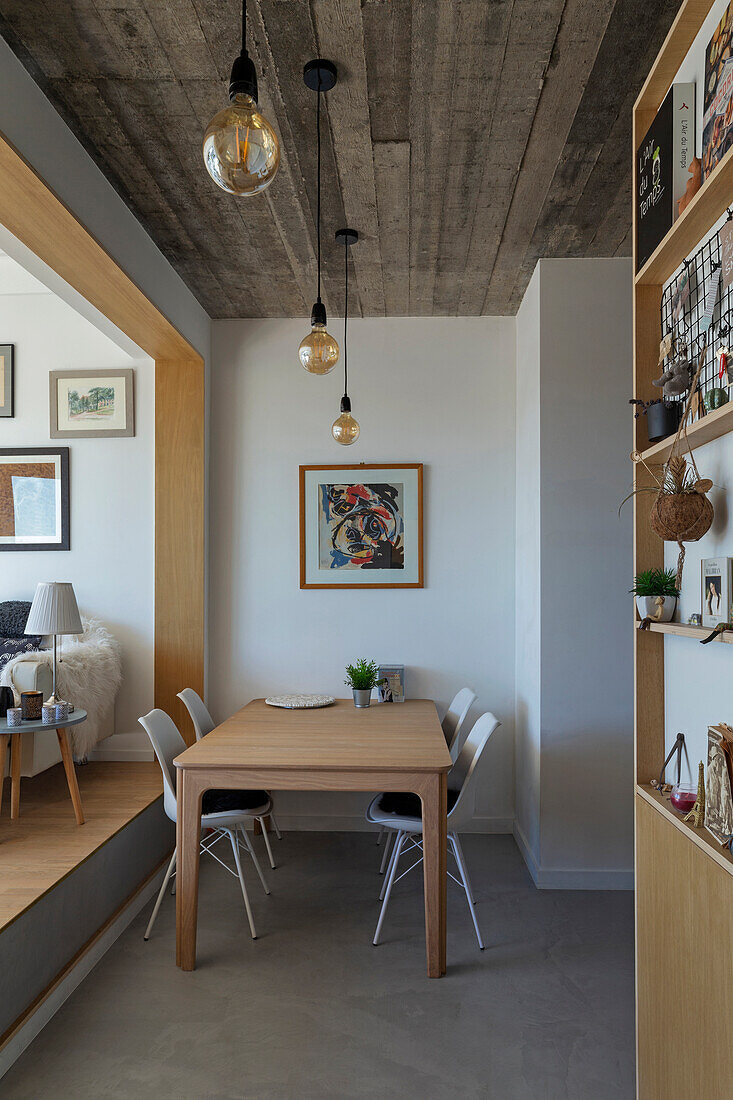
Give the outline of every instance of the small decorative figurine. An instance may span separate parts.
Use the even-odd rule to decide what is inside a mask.
[[[680,358],[673,361],[663,372],[660,378],[652,381],[652,385],[659,388],[663,388],[663,394],[668,397],[679,396],[687,391],[690,386],[690,374],[689,365],[686,359]]]
[[[683,195],[678,201],[678,209],[680,216],[701,186],[701,162],[700,158],[696,157],[691,162],[688,171],[690,178],[687,182],[685,191]]]
[[[699,828],[703,826],[704,822],[705,798],[705,792],[704,771],[703,762],[699,761],[699,767],[697,797],[692,809],[687,813],[683,819],[686,823],[689,819],[695,828]]]

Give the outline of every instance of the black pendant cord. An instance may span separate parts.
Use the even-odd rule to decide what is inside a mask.
[[[242,46],[241,51],[243,55],[247,55],[246,40],[246,0],[243,0],[242,5]]]
[[[317,302],[321,304],[321,127],[320,122],[321,100],[321,76],[319,71],[317,98],[317,285]]]
[[[344,248],[345,262],[345,291],[344,314],[344,335],[343,348],[344,370],[344,397],[348,399],[347,372],[347,332],[348,310],[348,241],[345,240]]]

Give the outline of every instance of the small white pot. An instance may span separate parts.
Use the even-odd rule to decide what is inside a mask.
[[[653,621],[662,622],[670,622],[673,618],[677,604],[677,597],[669,596],[636,596],[636,605],[640,618],[643,619],[647,617]]]

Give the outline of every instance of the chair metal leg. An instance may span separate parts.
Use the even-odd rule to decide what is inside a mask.
[[[385,894],[373,940],[373,945],[378,945],[379,939],[397,868],[400,854],[406,834],[400,830],[395,841],[394,854],[391,862],[389,875],[387,881]]]
[[[395,841],[391,851],[389,861],[387,865],[386,873],[379,896],[379,900],[383,901],[386,892],[387,886],[394,862],[397,849],[397,840],[403,835],[402,831],[398,831],[395,835]]]
[[[391,842],[393,835],[392,830],[382,830],[387,832],[384,850],[380,867],[379,873],[384,874],[386,869],[390,850]]]
[[[377,839],[377,846],[379,846],[380,845],[385,832],[385,828],[383,825],[380,829]]]
[[[266,817],[258,817],[257,819],[260,823],[264,841],[269,859],[272,870],[276,868],[270,844],[269,836],[266,824]]]
[[[265,892],[269,896],[270,890],[263,873],[252,844],[245,828],[242,824],[240,831],[247,849],[251,857]]]
[[[460,840],[459,834],[454,833],[455,847],[460,857],[459,861],[468,889],[468,893],[472,906],[476,904],[468,872],[467,864]]]
[[[148,940],[155,922],[168,884],[175,867],[176,861],[176,850],[174,850],[159,892],[156,901],[155,905],[144,935],[144,941]]]
[[[269,817],[273,827],[275,833],[278,840],[282,840],[282,835],[280,831],[274,814],[270,811]]]
[[[464,889],[469,910],[473,923],[478,943],[480,949],[485,950],[476,916],[474,905],[472,902],[471,895],[467,879],[454,834],[449,834],[449,841],[452,847],[461,876]]]
[[[230,839],[242,892],[245,907],[252,937],[253,939],[257,938],[256,932],[249,900],[243,875],[238,844],[234,831],[227,830]]]

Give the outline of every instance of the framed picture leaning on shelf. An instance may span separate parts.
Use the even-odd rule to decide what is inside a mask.
[[[711,628],[730,621],[731,613],[731,558],[724,557],[702,559],[701,568],[702,626]]]

